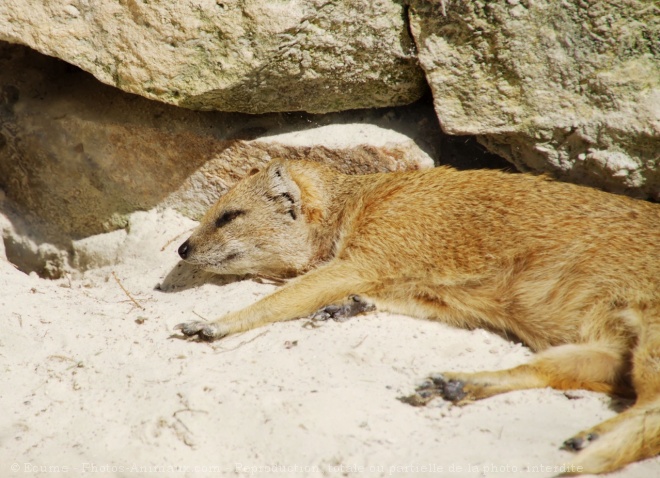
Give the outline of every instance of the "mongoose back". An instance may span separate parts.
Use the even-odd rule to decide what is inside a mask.
[[[570,470],[585,473],[611,472],[625,464],[660,454],[660,206],[531,175],[513,175],[489,170],[459,171],[442,167],[424,171],[350,176],[313,162],[276,160],[238,183],[210,209],[192,235],[178,250],[183,260],[221,274],[250,274],[293,278],[277,291],[250,306],[211,323],[192,322],[176,326],[187,336],[213,339],[273,322],[309,316],[319,309],[356,294],[372,302],[381,310],[435,320],[466,328],[480,327],[517,337],[538,353],[530,363],[504,371],[469,373],[432,374],[411,401],[422,404],[435,395],[460,404],[513,390],[542,387],[591,390],[635,396],[635,404],[620,414],[567,440],[563,447],[576,451]]]

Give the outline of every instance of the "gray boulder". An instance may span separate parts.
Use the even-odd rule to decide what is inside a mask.
[[[334,2],[311,0],[269,2],[261,0],[196,0],[192,2],[165,1],[153,2],[112,0],[71,2],[67,0],[0,2],[0,40],[27,45],[45,54],[60,58],[89,72],[106,84],[152,99],[193,109],[254,113],[289,111],[326,112],[408,104],[419,98],[427,86],[414,54],[414,45],[408,33],[403,2],[394,0],[343,0]]]
[[[548,172],[563,180],[596,186],[610,191],[660,200],[660,16],[654,2],[603,2],[536,0],[477,1],[465,0],[412,0],[410,9],[411,29],[419,50],[419,58],[433,92],[435,109],[445,132],[457,135],[477,135],[481,143],[512,162],[520,169]]]

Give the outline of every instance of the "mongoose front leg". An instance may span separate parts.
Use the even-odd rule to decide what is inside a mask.
[[[187,336],[196,336],[205,340],[214,340],[230,334],[248,330],[270,323],[309,316],[324,306],[340,301],[353,293],[363,293],[369,289],[369,281],[359,275],[359,270],[348,261],[335,260],[293,280],[274,293],[246,308],[227,315],[211,323],[197,321],[179,324],[174,327]]]

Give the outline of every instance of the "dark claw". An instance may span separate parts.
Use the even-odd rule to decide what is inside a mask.
[[[417,407],[424,406],[434,397],[432,396],[427,396],[423,397],[420,393],[416,393],[411,395],[402,397],[397,397],[398,400],[409,405]]]
[[[443,387],[447,380],[445,379],[444,375],[440,374],[435,374],[429,377],[429,378],[433,383],[434,385],[439,387]]]
[[[415,406],[424,406],[434,398],[439,396],[448,401],[457,402],[465,398],[467,394],[464,390],[465,382],[453,379],[447,380],[441,373],[430,377],[415,388],[416,393],[407,397],[398,398],[403,402]]]
[[[349,304],[350,312],[349,317],[352,316],[373,311],[376,310],[376,306],[364,300],[358,295],[352,295],[348,297],[351,300]]]
[[[322,310],[327,313],[330,317],[332,317],[339,313],[343,308],[342,306],[338,305],[329,305],[322,309]]]
[[[433,382],[430,380],[426,380],[416,387],[416,391],[421,391],[431,389],[435,386],[434,382]]]
[[[375,310],[375,306],[365,301],[360,296],[354,295],[350,295],[348,302],[340,304],[331,304],[322,308],[311,316],[312,319],[318,321],[323,321],[331,319],[338,321],[343,321],[357,315]]]
[[[444,385],[442,389],[442,395],[445,399],[450,401],[455,402],[462,400],[467,395],[463,390],[465,383],[461,381],[457,380],[448,380]]]
[[[452,379],[448,380],[441,374],[437,374],[430,377],[430,380],[428,380],[421,385],[426,388],[435,387],[438,395],[447,400],[454,402],[460,401],[468,395],[464,390],[465,383],[459,380]],[[418,390],[422,389],[421,386],[416,389]]]
[[[190,337],[197,335],[200,339],[208,341],[214,340],[217,336],[216,332],[212,327],[205,323],[199,322],[189,322],[187,323],[182,323],[178,324],[173,328],[176,330],[180,330],[185,336]]]
[[[590,443],[598,438],[598,434],[592,434],[590,433],[583,437],[574,437],[565,441],[561,448],[565,450],[572,451],[578,451],[583,449],[587,447]]]
[[[423,399],[428,399],[438,395],[432,390],[421,390],[416,393]]]
[[[310,316],[311,320],[318,321],[326,321],[332,318],[332,316],[325,309],[321,309]]]

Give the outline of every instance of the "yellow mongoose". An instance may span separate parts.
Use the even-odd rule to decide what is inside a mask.
[[[251,274],[286,277],[298,276],[269,296],[248,307],[211,323],[192,322],[176,326],[187,336],[213,339],[273,322],[308,316],[322,307],[358,294],[372,301],[379,309],[443,322],[466,328],[480,327],[516,336],[538,353],[531,363],[505,371],[434,374],[417,392],[421,403],[434,394],[461,403],[513,390],[541,387],[590,390],[636,395],[635,405],[618,415],[564,442],[567,449],[581,450],[572,461],[572,469],[586,473],[606,472],[660,453],[660,206],[531,175],[514,175],[484,170],[460,172],[446,167],[414,172],[349,176],[314,162],[277,160],[237,184],[212,207],[179,252],[184,260],[220,274]]]

